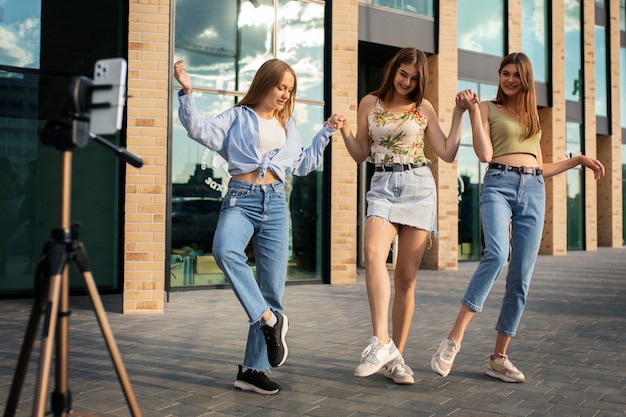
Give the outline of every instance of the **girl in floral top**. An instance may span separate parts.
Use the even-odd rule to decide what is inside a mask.
[[[448,163],[454,161],[460,142],[462,114],[477,100],[476,94],[468,89],[457,94],[450,132],[447,137],[440,126],[432,104],[423,97],[427,83],[427,57],[423,52],[412,48],[403,48],[385,66],[383,81],[377,90],[367,95],[360,101],[357,117],[357,133],[355,137],[343,115],[333,115],[329,120],[332,126],[340,128],[347,150],[358,164],[366,160],[376,165],[367,196],[367,215],[364,232],[364,247],[367,291],[371,313],[373,334],[355,371],[356,376],[367,377],[385,367],[385,376],[400,384],[413,384],[414,380],[411,368],[405,364],[402,356],[414,310],[414,292],[418,269],[431,233],[436,233],[436,186],[423,150],[425,140],[438,156]],[[398,254],[394,277],[395,291],[392,315],[393,335],[389,337],[388,320],[391,289],[390,278],[386,264],[391,245],[398,236]]]

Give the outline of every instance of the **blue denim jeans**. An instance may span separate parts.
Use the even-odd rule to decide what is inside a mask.
[[[525,305],[530,282],[541,241],[545,210],[545,189],[543,177],[491,168],[486,172],[480,196],[480,207],[485,246],[482,257],[476,270],[471,279],[462,301],[468,308],[477,312],[481,312],[486,298],[510,257],[506,279],[506,288],[498,321],[496,327],[497,331],[508,336],[515,336]]]
[[[243,366],[262,371],[270,370],[265,339],[260,327],[260,320],[265,311],[269,309],[282,312],[283,308],[281,302],[284,292],[288,258],[288,235],[289,231],[288,214],[283,183],[279,182],[270,184],[254,184],[231,179],[227,193],[223,202],[214,237],[213,252],[217,264],[225,274],[236,296],[247,314],[250,324]],[[251,267],[247,263],[246,249],[251,240],[253,244],[256,272],[256,278]]]

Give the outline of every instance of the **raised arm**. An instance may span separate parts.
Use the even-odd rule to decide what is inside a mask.
[[[192,91],[192,87],[190,78],[187,72],[186,73],[186,68],[183,60],[177,60],[174,65],[174,77],[179,83],[182,87],[184,91],[184,94],[190,94]]]
[[[493,157],[493,148],[490,136],[489,114],[490,116],[489,108],[486,102],[483,102],[475,108],[470,109],[470,118],[472,130],[472,137],[474,150],[481,163],[482,162],[490,162]]]
[[[451,126],[447,137],[444,133],[439,123],[437,115],[432,105],[428,100],[424,99],[420,108],[422,112],[428,119],[428,125],[425,134],[425,139],[441,159],[447,162],[453,162],[455,158],[460,144],[462,119],[464,111],[477,104],[477,95],[471,90],[465,90],[458,93],[456,97]]]

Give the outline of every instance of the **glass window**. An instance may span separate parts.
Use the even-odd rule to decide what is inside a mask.
[[[98,59],[125,55],[119,52],[127,50],[127,19],[119,17],[125,3],[120,0],[72,3],[72,13],[62,12],[68,5],[61,0],[5,0],[0,2],[0,122],[0,178],[0,294],[32,294],[33,274],[45,243],[50,240],[51,231],[59,227],[60,190],[62,153],[49,142],[43,143],[40,131],[48,121],[68,120],[68,87],[75,74],[92,78],[94,65]],[[118,289],[120,281],[120,232],[122,222],[120,216],[120,162],[109,150],[90,142],[72,153],[70,220],[81,224],[77,237],[88,249],[90,268],[99,289]],[[84,289],[85,285],[78,269],[73,265],[69,268],[71,288]],[[121,135],[112,135],[105,138],[118,146],[121,141]],[[67,133],[50,139],[72,140],[71,133]],[[77,19],[76,16],[98,16],[98,19]]]
[[[504,6],[503,0],[482,0],[479,7],[476,6],[476,2],[471,0],[460,0],[457,2],[458,48],[465,50],[499,56],[504,56],[505,46],[504,21],[505,21]]]
[[[607,68],[607,55],[606,28],[601,26],[595,26],[595,99],[596,115],[606,117],[608,116],[608,91]]]
[[[626,0],[620,0],[620,31],[624,32],[625,30],[626,32]]]
[[[280,0],[278,12],[278,30],[277,57],[290,63],[296,72],[298,84],[297,95],[297,100],[314,100],[323,101],[324,61],[324,5],[318,4],[287,0]],[[297,118],[299,125],[303,122]]]
[[[547,0],[522,0],[522,25],[524,29],[522,32],[522,49],[529,57],[533,65],[535,80],[538,82],[547,82],[549,77],[547,35]]]
[[[192,77],[198,109],[206,117],[212,117],[233,106],[238,98],[244,95],[260,65],[268,59],[275,57],[288,62],[297,74],[298,88],[294,116],[304,146],[309,146],[313,137],[322,126],[324,109],[324,6],[319,2],[279,0],[276,12],[273,0],[243,0],[228,2],[214,0],[210,3],[216,7],[206,7],[206,1],[178,2],[176,10],[175,59],[185,59],[188,71]],[[178,97],[173,100],[172,177],[171,265],[170,286],[175,287],[227,284],[226,280],[211,254],[213,237],[221,204],[230,178],[226,162],[218,155],[188,138],[178,119]],[[285,179],[286,199],[290,209],[291,232],[288,280],[321,280],[322,195],[323,171],[319,169],[305,177],[289,177]],[[250,265],[255,268],[251,245],[247,250]]]
[[[581,14],[580,0],[565,0],[565,81],[566,83],[565,88],[566,100],[578,102],[582,100],[582,66]]]
[[[40,68],[41,28],[41,0],[7,0],[0,3],[0,36],[3,40],[0,44],[0,65],[4,65],[23,68]]]
[[[386,7],[406,12],[413,13],[428,17],[434,17],[433,4],[433,0],[373,0],[372,4],[377,6]]]
[[[584,188],[583,179],[583,172],[582,167],[578,166],[568,170],[566,175],[567,203],[567,250],[580,250],[584,249],[584,233],[585,229],[584,212],[584,199],[583,192]],[[566,147],[567,157],[576,156],[582,154],[582,124],[575,122],[566,122]]]
[[[218,215],[229,178],[227,164],[220,156],[188,138],[178,118],[173,117],[172,160],[172,225],[171,244],[172,248],[170,286],[225,284],[225,279],[211,255],[212,242]],[[203,115],[210,116],[216,115],[234,105],[234,97],[223,95],[194,92],[196,104]],[[175,97],[173,105],[175,116],[178,111],[178,98]]]

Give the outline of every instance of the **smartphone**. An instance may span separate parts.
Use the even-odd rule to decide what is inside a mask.
[[[123,113],[126,99],[126,87],[127,63],[125,59],[121,58],[100,59],[94,65],[93,88],[90,110],[90,132],[96,134],[114,134],[122,128]]]

